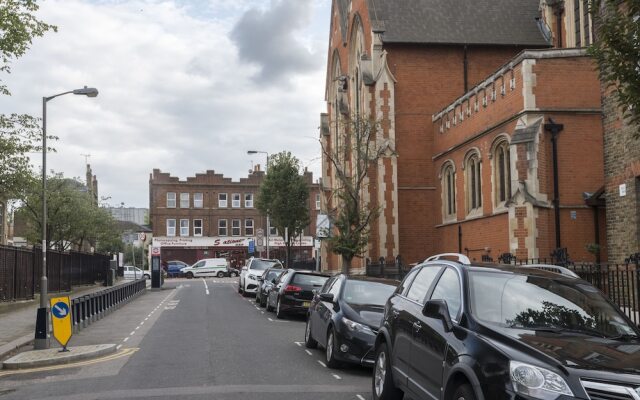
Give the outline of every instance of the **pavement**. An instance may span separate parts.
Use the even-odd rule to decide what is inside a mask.
[[[236,400],[245,399],[270,400],[302,399],[309,400],[365,400],[371,398],[371,369],[355,366],[336,370],[325,367],[323,350],[307,350],[303,343],[305,320],[301,318],[278,320],[274,314],[256,306],[253,298],[243,298],[237,292],[237,278],[175,279],[165,281],[165,290],[146,293],[73,336],[70,347],[103,343],[116,343],[116,352],[96,359],[55,366],[22,370],[0,370],[0,396],[3,400],[24,399],[38,400],[145,399],[207,399]]]
[[[35,330],[36,315],[39,304],[39,299],[26,301],[5,303],[0,303],[0,361],[15,351],[19,348],[29,344],[34,340]],[[55,293],[51,293],[51,295],[61,296],[68,295],[73,298],[74,297],[87,294],[105,289],[103,285],[94,285],[90,286],[80,286],[75,288],[71,292]],[[119,279],[115,285],[118,285],[130,282],[130,280]]]

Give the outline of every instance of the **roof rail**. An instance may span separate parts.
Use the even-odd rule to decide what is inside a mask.
[[[462,254],[458,253],[442,253],[435,255],[431,256],[425,260],[425,262],[439,260],[446,260],[450,258],[455,258],[456,261],[462,264],[467,265],[471,265],[471,263],[470,259],[466,256]]]
[[[556,273],[567,276],[575,278],[580,278],[575,272],[565,267],[555,265],[547,264],[522,264],[517,267],[531,268],[543,270]]]

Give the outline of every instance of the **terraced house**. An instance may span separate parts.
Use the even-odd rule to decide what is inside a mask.
[[[472,2],[460,0],[333,0],[325,98],[328,110],[321,118],[321,140],[326,148],[351,139],[339,122],[363,113],[381,122],[382,132],[375,141],[386,141],[393,149],[370,169],[368,189],[361,195],[374,207],[380,207],[381,214],[374,224],[366,257],[372,259],[401,257],[405,263],[419,262],[432,254],[452,251],[466,253],[474,259],[496,259],[506,253],[522,258],[547,257],[561,247],[573,258],[584,260],[606,259],[606,213],[597,193],[603,184],[603,139],[599,82],[594,65],[583,47],[592,40],[590,19],[585,1],[487,0]],[[332,194],[338,182],[327,156],[323,160],[322,212],[330,215],[339,205]],[[339,268],[340,260],[323,244],[324,268]],[[601,250],[596,256],[588,251],[598,244]]]

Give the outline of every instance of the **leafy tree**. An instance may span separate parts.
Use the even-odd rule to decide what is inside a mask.
[[[29,159],[26,153],[41,150],[38,144],[41,139],[41,133],[37,119],[28,115],[6,115],[0,114],[0,199],[13,197],[17,189],[24,185],[31,175]],[[33,38],[42,36],[49,30],[57,31],[57,27],[45,23],[39,20],[33,15],[39,8],[35,0],[2,0],[0,4],[0,73],[10,73],[12,61],[24,55],[32,43]],[[11,95],[8,88],[0,79],[0,95]]]
[[[331,197],[335,208],[328,211],[334,229],[329,234],[328,243],[332,252],[341,256],[343,262],[342,271],[348,274],[353,257],[362,257],[367,247],[369,240],[371,223],[379,216],[380,209],[372,206],[363,196],[368,189],[368,180],[370,169],[376,165],[381,158],[395,154],[391,140],[382,138],[382,122],[369,118],[354,115],[342,122],[339,140],[340,145],[329,147],[321,143],[323,154],[330,164],[335,174],[335,181]]]
[[[14,60],[24,55],[32,43],[33,38],[42,36],[49,30],[57,31],[57,27],[38,20],[33,14],[40,8],[35,0],[3,0],[0,4],[0,41],[0,72],[11,73],[10,63]],[[0,82],[0,94],[10,95],[10,92],[5,84]]]
[[[288,235],[285,241],[286,251],[286,264],[289,265],[291,252],[291,246],[294,239],[303,232],[304,228],[309,225],[309,188],[300,172],[299,160],[289,152],[284,151],[271,157],[268,166],[267,174],[261,185],[256,204],[257,208],[264,214],[269,216],[272,226],[276,227],[280,233],[284,234],[286,228]]]
[[[48,179],[47,196],[47,246],[63,250],[67,250],[73,245],[81,249],[87,243],[95,248],[98,242],[113,243],[116,239],[120,241],[120,236],[113,219],[108,211],[95,203],[83,184],[75,179],[64,178],[60,173]],[[17,217],[26,221],[27,229],[26,239],[33,243],[38,243],[42,236],[42,189],[38,178],[32,177],[22,189],[19,196],[18,208],[16,212]]]
[[[640,123],[640,0],[592,0],[591,11],[597,38],[589,51],[598,63],[601,78],[615,93],[617,97],[617,102],[623,111],[623,115],[633,124]],[[640,131],[635,131],[634,138],[640,138]]]

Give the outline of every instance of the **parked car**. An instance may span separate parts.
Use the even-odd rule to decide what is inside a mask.
[[[188,264],[182,261],[177,260],[167,261],[167,267],[166,271],[168,277],[179,277],[183,276],[181,269],[185,268],[190,266]]]
[[[277,318],[284,318],[286,314],[291,314],[296,313],[306,315],[314,295],[314,290],[320,290],[329,278],[329,275],[317,272],[300,270],[287,269],[276,281],[267,294],[267,302],[266,307],[267,311],[275,310]]]
[[[283,268],[281,261],[266,259],[252,257],[247,261],[247,265],[243,267],[240,276],[238,290],[243,296],[247,296],[256,292],[258,285],[258,277],[262,276],[266,270],[273,267],[276,268]]]
[[[305,329],[305,345],[309,348],[315,348],[319,345],[325,349],[326,365],[331,368],[339,367],[343,362],[364,365],[373,365],[374,359],[373,346],[384,315],[384,306],[398,285],[399,281],[361,276],[349,276],[342,274],[330,278],[318,293],[314,297],[311,303]]]
[[[274,268],[272,267],[265,271],[265,273],[260,277],[258,277],[258,287],[256,293],[256,302],[262,307],[266,307],[267,295],[270,289],[275,283],[277,279],[282,273],[284,270],[281,268]]]
[[[623,312],[594,287],[565,268],[553,266],[510,266],[470,262],[464,255],[455,255],[455,261],[447,261],[445,256],[434,256],[412,269],[387,303],[383,323],[376,339],[376,358],[372,382],[373,400],[401,399],[404,393],[413,398],[471,400],[542,399],[590,399],[595,400],[638,399],[640,384],[640,332]]]
[[[127,279],[150,279],[150,275],[149,271],[145,271],[133,266],[124,266],[124,278]]]
[[[189,267],[183,268],[180,271],[189,279],[196,277],[216,276],[220,278],[226,276],[228,265],[228,261],[224,258],[209,258],[200,260]]]
[[[241,271],[237,269],[232,267],[228,267],[227,269],[226,276],[231,277],[237,277],[239,276]]]

